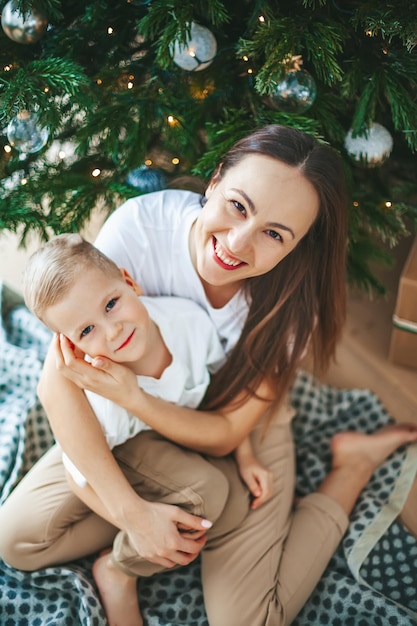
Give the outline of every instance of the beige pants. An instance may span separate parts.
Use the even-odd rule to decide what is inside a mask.
[[[303,499],[293,513],[292,508],[294,493],[294,453],[290,427],[291,411],[283,407],[274,417],[264,438],[262,422],[254,431],[253,440],[255,451],[260,461],[272,470],[274,477],[274,494],[271,500],[256,511],[248,511],[247,493],[237,475],[235,463],[230,459],[206,459],[160,438],[153,432],[142,433],[114,451],[124,472],[137,491],[143,497],[181,505],[191,512],[217,520],[208,535],[208,541],[201,557],[205,603],[210,626],[277,626],[291,623],[312,592],[345,531],[348,523],[346,516],[336,503],[322,494],[312,494]],[[118,531],[89,510],[70,491],[66,482],[59,449],[53,447],[18,486],[0,510],[0,554],[6,562],[19,569],[32,570],[72,560],[110,546],[114,540],[113,559],[127,573],[146,575],[160,568],[145,563],[133,550],[125,533]]]

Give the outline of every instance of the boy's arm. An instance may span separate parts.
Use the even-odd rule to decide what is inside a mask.
[[[56,439],[69,457],[85,477],[99,500],[104,506],[113,524],[127,532],[140,553],[147,553],[147,559],[171,568],[174,564],[186,564],[195,558],[201,549],[198,545],[184,539],[177,529],[177,523],[201,530],[203,520],[176,507],[147,502],[136,493],[122,472],[109,448],[100,425],[88,402],[84,392],[74,385],[57,370],[56,363],[59,359],[59,340],[55,339],[48,351],[38,388],[39,396],[47,414]],[[161,535],[161,525],[165,529]],[[169,544],[167,537],[172,540]]]
[[[234,453],[241,477],[247,486],[253,497],[251,505],[251,509],[257,509],[272,496],[272,472],[265,468],[259,463],[254,454],[250,438],[248,436],[236,449]]]
[[[274,397],[269,381],[265,380],[259,385],[255,395],[245,398],[242,403],[232,401],[223,410],[211,411],[198,410],[176,405],[147,393],[138,387],[136,377],[131,370],[124,366],[101,357],[96,359],[90,364],[76,356],[67,339],[63,336],[60,343],[61,351],[61,360],[60,367],[69,378],[78,386],[92,391],[109,399],[140,419],[162,435],[178,444],[200,452],[217,456],[223,456],[233,451],[253,429],[270,406]]]

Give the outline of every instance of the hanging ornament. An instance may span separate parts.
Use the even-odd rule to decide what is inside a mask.
[[[393,139],[391,135],[385,127],[377,123],[372,123],[365,133],[356,137],[352,137],[352,129],[347,133],[344,144],[347,151],[352,158],[356,161],[364,164],[370,167],[381,165],[389,156],[393,147]]]
[[[127,183],[142,193],[148,193],[161,190],[167,188],[167,182],[165,174],[161,170],[150,167],[146,165],[142,165],[130,172],[126,178]]]
[[[301,68],[303,62],[301,56],[290,56],[284,63],[287,67],[285,75],[283,79],[273,85],[269,93],[268,103],[270,107],[276,110],[289,113],[301,114],[307,111],[315,101],[317,90],[315,81],[312,75],[307,71]]]
[[[15,0],[9,0],[2,10],[1,20],[1,24],[5,34],[12,40],[21,44],[32,44],[37,42],[44,34],[47,28],[48,24],[46,16],[35,8],[23,13],[17,8],[17,4]]]
[[[185,45],[177,41],[171,46],[170,50],[174,63],[183,69],[189,71],[199,71],[209,66],[215,57],[217,50],[217,42],[211,31],[205,27],[192,22],[189,36]]]
[[[41,150],[47,142],[49,137],[49,132],[47,128],[43,127],[39,127],[37,115],[26,110],[22,110],[9,123],[7,129],[7,137],[10,145],[20,152],[25,154],[30,153],[35,153]]]

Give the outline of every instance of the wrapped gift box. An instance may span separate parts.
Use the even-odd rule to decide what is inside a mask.
[[[417,368],[417,238],[416,236],[400,278],[396,304],[393,319],[393,327],[391,339],[389,357],[392,362],[401,365]]]

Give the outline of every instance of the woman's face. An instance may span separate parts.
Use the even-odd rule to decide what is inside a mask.
[[[207,201],[191,231],[190,247],[193,263],[209,295],[210,287],[221,288],[230,296],[240,288],[246,278],[261,275],[269,271],[294,249],[313,224],[319,209],[319,201],[317,193],[312,185],[296,167],[289,166],[273,158],[260,155],[250,155],[225,173],[222,178],[214,177],[206,192]]]

